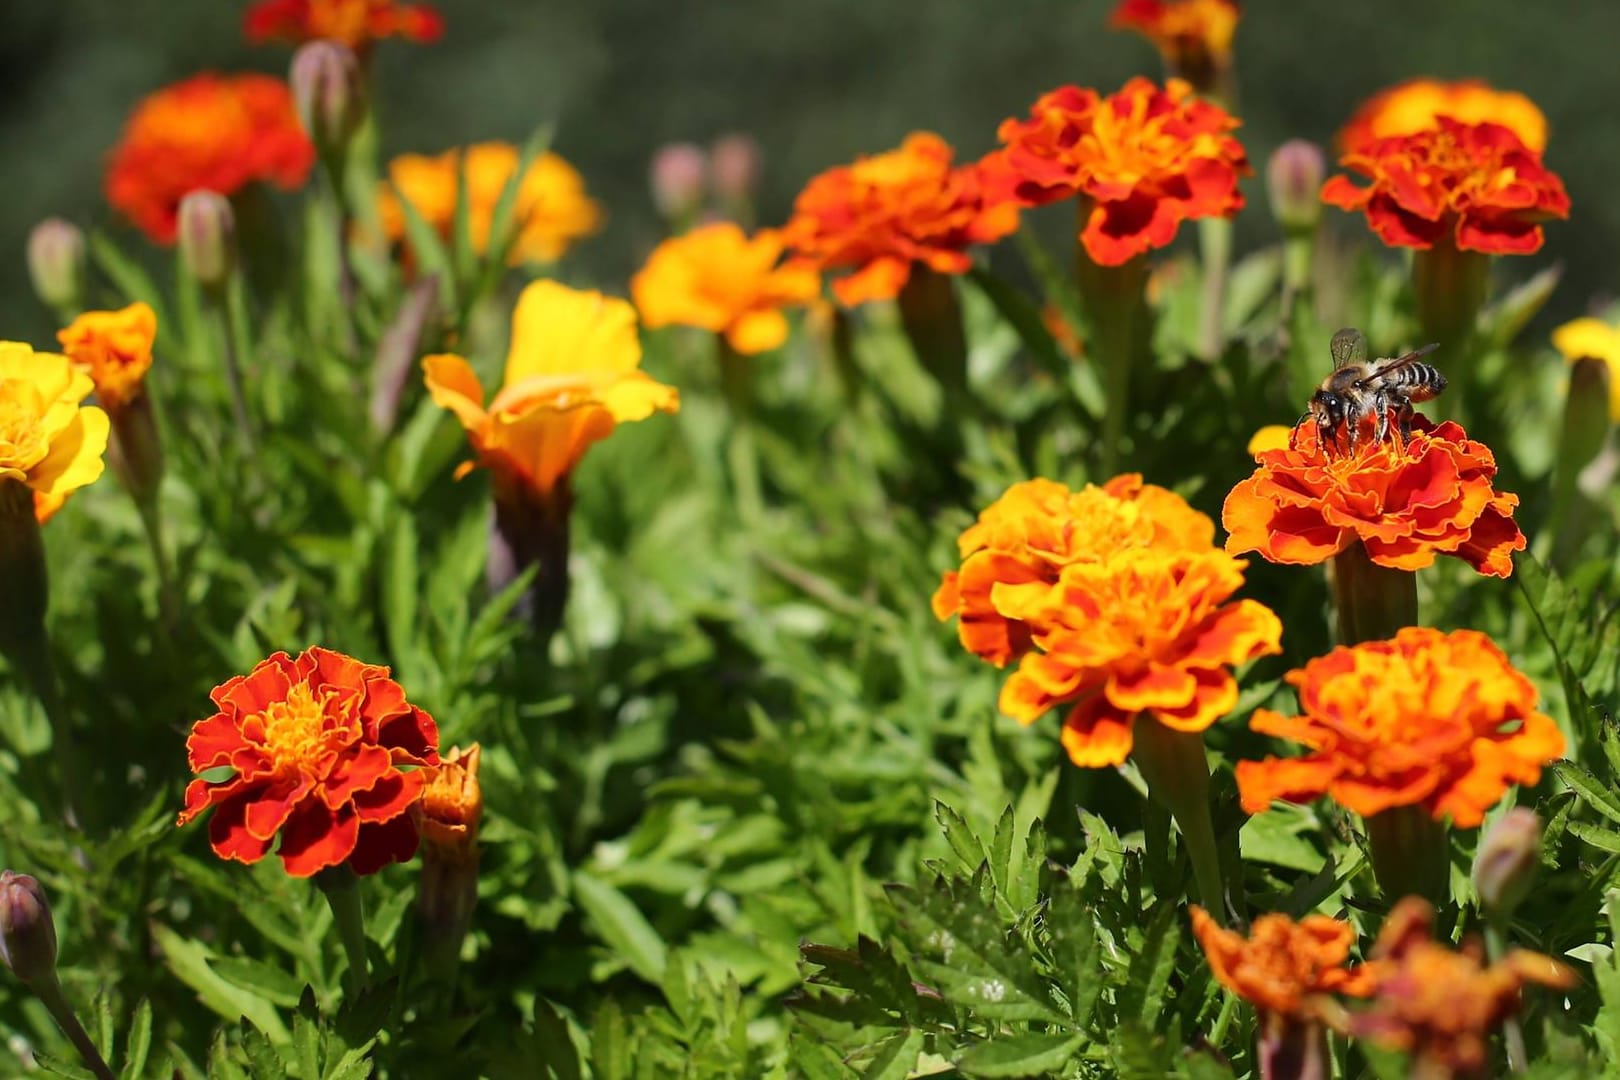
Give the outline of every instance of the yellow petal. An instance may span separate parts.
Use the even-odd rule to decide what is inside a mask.
[[[1289,445],[1292,429],[1284,425],[1268,425],[1259,429],[1248,443],[1247,450],[1251,457],[1270,450],[1285,449]]]
[[[523,290],[514,312],[511,343],[504,380],[508,384],[530,376],[595,371],[626,372],[636,370],[642,357],[634,310],[628,302],[592,291],[577,291],[550,280],[535,281]]]
[[[1582,317],[1565,324],[1553,331],[1552,340],[1555,347],[1570,361],[1588,357],[1605,360],[1612,367],[1620,363],[1620,330],[1601,320],[1590,317]]]
[[[483,404],[484,391],[478,378],[464,359],[454,354],[436,354],[423,358],[425,383],[431,398],[437,404],[451,411],[467,430],[475,430],[488,419]]]
[[[789,330],[786,318],[776,309],[745,313],[727,331],[727,340],[736,351],[744,355],[754,355],[778,348],[787,340]]]
[[[29,471],[28,485],[47,495],[64,495],[98,479],[105,467],[104,459],[109,433],[109,419],[104,411],[92,405],[78,410],[72,421],[52,440],[47,457]]]
[[[673,413],[679,410],[679,393],[676,388],[659,383],[643,372],[633,371],[600,391],[600,399],[616,422],[629,422],[645,419],[656,411]]]

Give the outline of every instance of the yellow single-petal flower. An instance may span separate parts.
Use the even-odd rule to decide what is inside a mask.
[[[80,404],[93,388],[92,379],[76,370],[65,356],[36,352],[24,343],[0,342],[0,480],[16,480],[46,496],[62,496],[97,479],[103,470],[109,427],[108,417],[100,408]]]
[[[636,312],[627,302],[592,291],[577,291],[550,280],[540,280],[523,289],[513,314],[512,336],[505,369],[505,382],[508,387],[528,376],[593,371],[623,372],[638,369],[642,352],[636,328]]]

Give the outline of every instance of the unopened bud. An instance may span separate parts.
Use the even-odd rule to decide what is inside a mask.
[[[350,49],[335,41],[318,40],[305,43],[295,53],[290,72],[291,91],[303,127],[323,156],[339,154],[360,125],[364,114],[364,101],[357,60]]]
[[[650,172],[650,183],[653,199],[661,215],[671,222],[679,222],[692,216],[703,200],[707,163],[704,151],[698,146],[688,143],[674,143],[660,148],[653,157]]]
[[[752,198],[759,179],[761,157],[758,142],[748,134],[727,134],[715,140],[710,152],[710,175],[716,195],[727,203],[748,203]]]
[[[1509,811],[1492,825],[1481,841],[1473,872],[1474,882],[1487,912],[1504,917],[1510,914],[1527,895],[1535,877],[1541,844],[1542,830],[1540,821],[1534,812],[1519,806]]]
[[[1594,459],[1604,446],[1611,423],[1611,414],[1614,410],[1615,373],[1605,359],[1584,357],[1571,362],[1569,372],[1569,388],[1558,451],[1558,468],[1578,472]]]
[[[424,789],[412,812],[422,840],[422,868],[418,896],[418,914],[429,935],[429,948],[447,963],[458,955],[476,903],[479,855],[477,843],[483,805],[478,777],[481,749],[476,743],[467,749],[453,748],[442,756],[440,769]]]
[[[126,489],[139,504],[149,507],[156,496],[165,470],[161,441],[153,410],[150,395],[143,393],[124,406],[109,413],[112,437],[108,445],[108,463]]]
[[[68,221],[53,217],[40,222],[29,235],[26,258],[34,291],[46,305],[60,312],[75,312],[82,304],[85,276],[85,239],[81,230]]]
[[[1321,217],[1320,191],[1326,171],[1325,159],[1321,148],[1307,140],[1295,139],[1285,143],[1274,152],[1268,162],[1266,172],[1268,195],[1274,216],[1286,231],[1306,231],[1314,229]]]
[[[217,289],[224,286],[234,269],[236,258],[235,218],[229,199],[214,191],[199,188],[182,197],[179,208],[178,239],[182,263],[196,281],[206,289]]]
[[[57,950],[56,933],[48,902],[41,884],[31,876],[6,870],[0,873],[0,956],[20,980],[27,984],[46,983],[54,979]]]

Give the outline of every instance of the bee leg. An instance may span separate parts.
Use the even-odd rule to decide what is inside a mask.
[[[1403,402],[1398,411],[1398,418],[1400,430],[1404,440],[1408,442],[1411,440],[1413,420],[1416,411],[1410,402]]]

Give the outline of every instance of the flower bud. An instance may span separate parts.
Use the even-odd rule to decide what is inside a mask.
[[[722,136],[713,143],[710,153],[710,175],[715,192],[724,202],[745,204],[751,201],[758,182],[760,167],[760,152],[757,141],[747,134],[735,133]]]
[[[295,54],[290,73],[291,92],[303,127],[323,155],[339,155],[362,121],[365,107],[358,65],[354,53],[342,44],[328,40],[317,40],[303,44]]]
[[[1268,162],[1266,172],[1268,195],[1274,216],[1286,231],[1308,231],[1314,229],[1321,217],[1321,205],[1319,192],[1324,180],[1326,167],[1322,149],[1307,140],[1295,139],[1285,143],[1274,152]]]
[[[235,218],[229,199],[215,191],[198,188],[184,196],[179,205],[178,239],[182,264],[199,284],[209,290],[223,288],[234,269],[236,260]]]
[[[703,199],[707,166],[704,150],[691,143],[674,143],[660,148],[653,157],[650,173],[650,182],[653,199],[661,215],[668,221],[681,222],[693,215]]]
[[[39,882],[31,876],[6,870],[0,873],[0,956],[20,980],[29,985],[54,981],[57,950],[56,933],[47,898]]]
[[[1557,468],[1576,473],[1585,468],[1603,448],[1610,428],[1614,373],[1604,359],[1585,357],[1570,362],[1569,387],[1559,444]]]
[[[81,230],[68,221],[53,217],[40,222],[30,233],[27,246],[27,260],[30,277],[35,292],[46,305],[59,311],[73,311],[81,306],[85,279],[85,239]]]
[[[109,412],[112,436],[108,445],[108,463],[123,486],[140,505],[150,505],[157,495],[164,471],[164,462],[161,441],[149,395],[143,393],[119,409]]]
[[[1517,807],[1505,814],[1490,827],[1481,841],[1473,872],[1474,882],[1487,912],[1502,917],[1509,916],[1528,893],[1535,877],[1541,843],[1542,827],[1537,815],[1527,808]]]
[[[418,914],[428,932],[430,950],[448,962],[458,955],[476,903],[479,856],[477,842],[483,806],[478,776],[481,749],[477,743],[465,750],[455,746],[441,757],[441,765],[433,780],[427,785],[412,812],[422,840],[422,868],[418,896]]]

